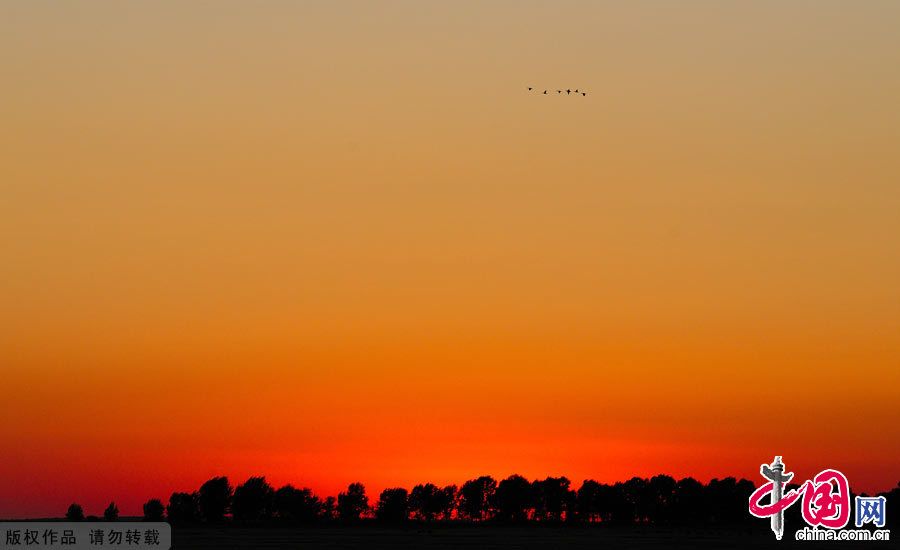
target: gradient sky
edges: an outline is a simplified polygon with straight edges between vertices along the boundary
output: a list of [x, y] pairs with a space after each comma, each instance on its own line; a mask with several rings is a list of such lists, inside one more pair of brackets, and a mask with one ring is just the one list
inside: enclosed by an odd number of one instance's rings
[[[214, 474], [239, 482], [256, 473], [330, 494], [359, 479], [375, 494], [385, 486], [458, 482], [486, 473], [615, 480], [663, 472], [703, 479], [736, 474], [758, 481], [758, 466], [780, 453], [801, 480], [827, 467], [843, 469], [857, 490], [887, 490], [900, 479], [900, 20], [899, 2], [515, 2], [1, 2], [0, 24], [0, 517], [58, 515], [74, 500], [96, 515], [113, 499], [125, 515], [138, 513], [143, 500], [197, 487]], [[527, 94], [526, 87], [587, 89], [587, 98]]]

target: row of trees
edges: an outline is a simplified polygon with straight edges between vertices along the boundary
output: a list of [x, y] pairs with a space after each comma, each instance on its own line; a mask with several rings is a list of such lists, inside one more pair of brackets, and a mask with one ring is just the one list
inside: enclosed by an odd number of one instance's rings
[[[647, 479], [637, 477], [610, 485], [586, 479], [576, 491], [565, 476], [529, 481], [518, 474], [499, 481], [487, 475], [470, 480], [459, 487], [452, 485], [441, 487], [428, 482], [409, 489], [388, 487], [372, 504], [362, 483], [353, 483], [336, 497], [321, 499], [309, 489], [288, 485], [275, 489], [262, 477], [252, 477], [234, 489], [226, 477], [209, 479], [194, 493], [173, 492], [166, 506], [160, 499], [150, 499], [143, 507], [145, 519], [151, 521], [167, 520], [174, 524], [266, 523], [309, 524], [334, 521], [353, 522], [369, 519], [395, 524], [411, 521], [457, 521], [510, 523], [531, 522], [576, 522], [620, 525], [637, 524], [687, 526], [748, 524], [754, 521], [747, 510], [748, 498], [755, 488], [751, 481], [732, 478], [714, 479], [705, 485], [692, 478], [677, 480], [665, 474]], [[76, 520], [84, 518], [80, 506], [73, 504], [66, 517]], [[119, 512], [112, 502], [104, 515], [105, 519], [116, 519]], [[900, 495], [899, 483], [897, 488], [885, 495], [895, 503]]]
[[[81, 521], [85, 519], [84, 512], [82, 506], [76, 503], [74, 503], [69, 506], [65, 518], [71, 521]], [[116, 521], [119, 517], [119, 511], [114, 501], [106, 508], [103, 513], [103, 519], [106, 521]], [[90, 515], [87, 519], [93, 520], [96, 519], [100, 519]]]
[[[518, 474], [498, 481], [488, 475], [469, 480], [460, 487], [453, 485], [442, 487], [429, 483], [417, 485], [410, 490], [403, 488], [386, 488], [373, 504], [361, 483], [353, 483], [336, 497], [320, 498], [309, 489], [288, 485], [275, 489], [262, 477], [252, 477], [234, 489], [226, 477], [217, 477], [209, 480], [193, 493], [176, 492], [172, 494], [167, 505], [157, 498], [144, 503], [144, 519], [155, 521], [166, 519], [175, 524], [207, 523], [214, 524], [230, 520], [237, 523], [256, 523], [274, 520], [289, 523], [311, 523], [340, 520], [349, 523], [370, 517], [385, 522], [452, 520], [512, 522], [551, 522], [574, 521], [613, 523], [690, 524], [702, 522], [733, 523], [745, 520], [747, 498], [754, 488], [750, 481], [731, 478], [715, 480], [705, 485], [691, 478], [678, 480], [664, 474], [648, 479], [635, 477], [625, 482], [605, 484], [586, 479], [577, 491], [572, 489], [570, 480], [564, 477], [551, 477], [531, 482]], [[84, 518], [80, 506], [74, 504], [67, 515], [71, 520]], [[112, 503], [104, 517], [114, 519], [119, 514]]]

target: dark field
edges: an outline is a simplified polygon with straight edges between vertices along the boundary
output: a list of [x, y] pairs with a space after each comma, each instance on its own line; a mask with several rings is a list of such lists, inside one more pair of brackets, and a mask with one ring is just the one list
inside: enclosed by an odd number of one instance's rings
[[702, 548], [717, 549], [740, 548], [846, 548], [872, 545], [876, 548], [892, 547], [893, 543], [865, 542], [848, 543], [836, 542], [798, 542], [787, 538], [779, 543], [767, 529], [756, 531], [670, 530], [618, 529], [609, 528], [462, 526], [396, 529], [365, 526], [357, 527], [261, 528], [195, 528], [173, 529], [175, 546], [178, 550], [201, 549], [448, 549], [462, 548], [485, 549], [537, 549]]

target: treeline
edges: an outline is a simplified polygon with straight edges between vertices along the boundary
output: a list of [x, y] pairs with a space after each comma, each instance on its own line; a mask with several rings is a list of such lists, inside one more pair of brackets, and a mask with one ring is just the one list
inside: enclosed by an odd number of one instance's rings
[[[416, 521], [515, 523], [583, 523], [617, 525], [696, 526], [730, 526], [751, 524], [756, 520], [747, 512], [748, 500], [755, 487], [750, 480], [733, 478], [713, 479], [706, 485], [690, 477], [677, 480], [669, 475], [658, 475], [648, 479], [635, 477], [627, 481], [608, 484], [586, 479], [576, 491], [566, 477], [552, 477], [530, 481], [520, 475], [513, 475], [498, 482], [489, 475], [470, 480], [460, 486], [452, 485], [441, 487], [431, 483], [419, 484], [409, 490], [400, 487], [384, 489], [372, 503], [362, 483], [353, 483], [336, 497], [321, 498], [308, 489], [286, 485], [277, 489], [271, 486], [264, 477], [253, 477], [234, 488], [226, 477], [211, 478], [193, 493], [174, 492], [166, 505], [159, 499], [150, 499], [143, 505], [144, 519], [150, 521], [167, 521], [176, 525], [233, 523], [244, 525], [281, 523], [291, 525], [305, 524], [378, 522], [392, 524]], [[67, 514], [69, 520], [84, 519], [81, 507], [74, 503]], [[111, 503], [104, 514], [104, 519], [113, 520], [119, 515], [115, 504]], [[899, 500], [899, 485], [887, 494], [889, 502]]]

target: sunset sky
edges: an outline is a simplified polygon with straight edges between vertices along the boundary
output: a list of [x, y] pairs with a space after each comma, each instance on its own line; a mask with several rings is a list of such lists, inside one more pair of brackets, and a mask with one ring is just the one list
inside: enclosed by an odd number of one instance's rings
[[[856, 490], [886, 490], [900, 478], [900, 2], [765, 2], [413, 1], [403, 2], [91, 2], [7, 1], [0, 8], [0, 517], [59, 516], [73, 500], [95, 515], [114, 499], [124, 515], [138, 514], [144, 500], [195, 488], [216, 474], [240, 483], [252, 474], [334, 495], [351, 481], [364, 481], [373, 497], [384, 487], [424, 482], [459, 483], [482, 474], [593, 478], [608, 482], [663, 472], [705, 480], [734, 474], [759, 482], [758, 466], [778, 453], [801, 480], [827, 467], [843, 470]], [[585, 96], [529, 93], [528, 88], [588, 90]]]

